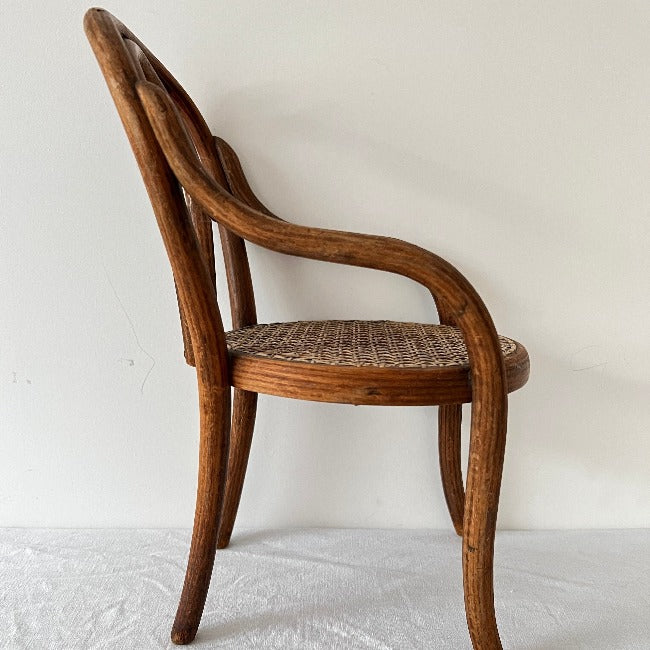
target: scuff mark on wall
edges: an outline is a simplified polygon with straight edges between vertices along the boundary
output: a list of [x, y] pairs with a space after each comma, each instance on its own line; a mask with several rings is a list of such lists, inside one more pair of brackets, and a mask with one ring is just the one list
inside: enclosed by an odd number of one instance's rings
[[[113, 283], [106, 267], [102, 264], [108, 282], [118, 303], [128, 322], [137, 346], [151, 361], [151, 365], [145, 375], [141, 384], [140, 391], [142, 394], [144, 391], [144, 386], [152, 371], [156, 364], [155, 358], [142, 346], [132, 320], [125, 307]], [[131, 361], [131, 365], [136, 365], [133, 360], [128, 359], [127, 361]]]

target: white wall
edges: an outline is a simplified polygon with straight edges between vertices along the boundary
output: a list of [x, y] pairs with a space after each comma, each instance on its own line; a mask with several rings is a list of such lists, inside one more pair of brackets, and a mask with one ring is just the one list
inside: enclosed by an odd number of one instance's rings
[[[522, 340], [531, 354], [530, 384], [512, 398], [500, 526], [511, 528], [629, 527], [649, 525], [650, 443], [650, 259], [650, 87], [648, 80], [650, 5], [644, 2], [285, 2], [115, 1], [108, 7], [148, 44], [188, 88], [214, 128], [238, 149], [258, 195], [277, 213], [299, 223], [400, 236], [438, 252], [457, 265], [482, 293], [501, 332]], [[0, 16], [2, 55], [0, 62], [0, 526], [190, 526], [195, 486], [197, 429], [193, 371], [184, 365], [171, 274], [132, 155], [81, 27], [84, 2], [22, 3], [3, 0]], [[438, 478], [434, 408], [393, 409], [312, 404], [262, 397], [239, 523], [250, 528], [296, 525], [449, 527]], [[396, 277], [281, 257], [251, 248], [261, 318], [271, 320], [330, 317], [432, 319], [432, 303], [422, 289]]]

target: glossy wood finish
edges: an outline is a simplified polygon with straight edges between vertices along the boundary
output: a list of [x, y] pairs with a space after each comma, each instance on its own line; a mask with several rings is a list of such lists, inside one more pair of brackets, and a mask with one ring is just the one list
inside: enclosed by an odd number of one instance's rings
[[[468, 627], [475, 650], [501, 649], [495, 617], [492, 578], [493, 546], [506, 436], [507, 393], [524, 384], [528, 375], [528, 356], [521, 346], [516, 359], [505, 364], [494, 325], [484, 303], [469, 282], [447, 261], [421, 248], [397, 239], [299, 226], [277, 218], [258, 201], [246, 181], [235, 153], [223, 140], [214, 140], [193, 103], [173, 78], [136, 37], [104, 10], [90, 10], [85, 17], [86, 31], [121, 116], [145, 181], [174, 273], [184, 326], [187, 359], [196, 365], [201, 417], [199, 474], [195, 522], [186, 578], [172, 635], [174, 643], [187, 643], [195, 636], [206, 597], [216, 544], [227, 545], [237, 510], [255, 416], [256, 391], [298, 398], [369, 404], [441, 404], [441, 468], [450, 510], [457, 529], [462, 521], [464, 590]], [[422, 370], [370, 368], [346, 368], [266, 360], [228, 354], [215, 292], [208, 219], [218, 222], [223, 248], [235, 329], [256, 322], [255, 304], [244, 240], [280, 253], [386, 271], [405, 276], [429, 288], [443, 321], [459, 326], [469, 353], [468, 368]], [[472, 402], [469, 463], [463, 508], [458, 446], [459, 402]], [[236, 386], [230, 438], [230, 385]]]

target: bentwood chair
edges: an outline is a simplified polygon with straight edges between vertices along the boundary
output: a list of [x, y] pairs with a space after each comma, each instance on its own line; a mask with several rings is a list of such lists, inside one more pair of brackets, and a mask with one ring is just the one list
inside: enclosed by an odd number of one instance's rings
[[[125, 26], [103, 9], [90, 9], [85, 16], [85, 29], [127, 133], [147, 189], [173, 271], [179, 305], [186, 361], [197, 371], [200, 417], [199, 470], [195, 520], [185, 580], [171, 636], [177, 645], [192, 642], [200, 622], [211, 577], [216, 548], [225, 548], [229, 543], [239, 503], [251, 443], [258, 393], [316, 401], [374, 405], [438, 405], [440, 466], [444, 492], [454, 528], [463, 541], [463, 568], [466, 617], [473, 645], [476, 650], [501, 649], [494, 609], [493, 582], [493, 547], [506, 437], [507, 395], [525, 384], [529, 370], [528, 352], [518, 342], [498, 336], [487, 308], [471, 284], [450, 264], [431, 252], [397, 239], [299, 226], [276, 217], [253, 195], [234, 150], [223, 140], [213, 136], [195, 105], [171, 74]], [[398, 273], [423, 285], [432, 293], [441, 325], [382, 321], [322, 321], [258, 324], [245, 240], [283, 254]], [[225, 332], [217, 302], [212, 222], [217, 222], [225, 263], [232, 317], [232, 331]], [[460, 448], [461, 404], [472, 404], [469, 464], [463, 486]]]

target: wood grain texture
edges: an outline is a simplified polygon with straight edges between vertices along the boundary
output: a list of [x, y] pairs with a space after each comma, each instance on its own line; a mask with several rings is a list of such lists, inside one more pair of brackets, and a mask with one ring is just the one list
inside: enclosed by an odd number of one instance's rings
[[280, 220], [282, 220], [268, 209], [258, 198], [253, 192], [243, 171], [239, 158], [233, 148], [223, 138], [215, 137], [215, 143], [224, 172], [231, 194], [237, 199], [251, 208], [268, 216]]
[[257, 401], [257, 393], [238, 389], [234, 389], [232, 421], [230, 431], [229, 453], [223, 509], [219, 523], [217, 548], [222, 549], [228, 546], [233, 530], [240, 502], [251, 446], [256, 415]]
[[[422, 368], [390, 368], [343, 366], [294, 362], [230, 353], [230, 379], [233, 386], [254, 392], [314, 401], [363, 405], [419, 406], [424, 405], [458, 404], [472, 401], [471, 371], [469, 366]], [[528, 353], [519, 344], [515, 353], [510, 355], [506, 371], [506, 378], [509, 393], [525, 385], [529, 372]]]
[[[234, 402], [224, 506], [219, 525], [218, 548], [223, 549], [229, 545], [240, 503], [252, 441], [257, 408], [257, 393], [235, 387]], [[246, 277], [244, 282], [230, 282], [231, 310], [233, 317], [233, 330], [257, 323], [257, 318], [253, 288], [244, 240], [238, 237], [240, 244], [231, 246], [231, 251], [239, 250], [238, 256], [232, 259], [228, 268], [237, 276]], [[274, 217], [257, 198], [252, 191], [244, 174], [239, 160], [233, 149], [223, 139], [215, 137], [214, 143], [229, 191], [234, 196], [244, 203]]]
[[[397, 239], [300, 226], [277, 218], [258, 201], [246, 180], [235, 152], [225, 141], [213, 137], [195, 105], [168, 71], [130, 31], [104, 10], [92, 9], [85, 16], [85, 29], [113, 97], [138, 162], [170, 260], [179, 297], [187, 359], [196, 366], [201, 424], [196, 514], [187, 573], [171, 639], [176, 643], [188, 643], [196, 634], [209, 584], [216, 544], [227, 544], [237, 510], [254, 422], [257, 391], [294, 398], [365, 404], [440, 404], [441, 469], [450, 511], [457, 531], [462, 521], [465, 605], [469, 632], [475, 650], [501, 649], [495, 615], [492, 577], [494, 540], [506, 436], [507, 393], [525, 384], [530, 365], [523, 345], [506, 361], [503, 357], [494, 324], [480, 296], [462, 274], [442, 258], [419, 247]], [[458, 326], [468, 350], [469, 364], [465, 367], [420, 369], [343, 367], [281, 361], [228, 353], [216, 295], [211, 220], [219, 225], [235, 329], [258, 322], [245, 243], [249, 241], [279, 253], [397, 273], [425, 286], [433, 296], [442, 322]], [[463, 506], [459, 452], [460, 402], [472, 403], [469, 460]], [[231, 434], [230, 385], [236, 387]]]
[[217, 544], [218, 522], [221, 517], [228, 451], [230, 416], [230, 388], [216, 390], [205, 383], [199, 383], [200, 426], [199, 471], [195, 516], [187, 569], [179, 604], [171, 633], [171, 639], [176, 644], [186, 644], [194, 639], [201, 619], [210, 583]]
[[217, 538], [217, 522], [221, 512], [227, 464], [230, 415], [230, 391], [227, 348], [212, 275], [205, 262], [194, 224], [190, 216], [183, 191], [161, 152], [135, 92], [136, 83], [143, 80], [142, 68], [125, 41], [131, 39], [130, 33], [107, 12], [95, 8], [86, 14], [84, 22], [86, 32], [121, 118], [145, 183], [172, 268], [182, 312], [190, 338], [192, 360], [196, 367], [199, 395], [200, 429], [198, 484], [195, 519], [187, 573], [172, 635], [174, 643], [187, 643], [194, 637], [200, 620], [210, 579]]
[[463, 522], [465, 502], [464, 486], [461, 465], [461, 436], [462, 404], [448, 404], [439, 407], [438, 416], [438, 442], [440, 470], [445, 498], [455, 531], [460, 537], [463, 533]]
[[[220, 231], [226, 269], [229, 290], [233, 329], [239, 329], [257, 323], [257, 316], [253, 286], [244, 238], [237, 236], [226, 228], [220, 225]], [[240, 163], [231, 148], [222, 140], [215, 137], [213, 141], [213, 145], [223, 171], [225, 183], [231, 194], [246, 203], [253, 195], [246, 181], [242, 181], [237, 171], [241, 172], [241, 167], [235, 168]], [[241, 193], [244, 187], [248, 189], [248, 193]], [[262, 204], [257, 201], [256, 205], [263, 208]]]

